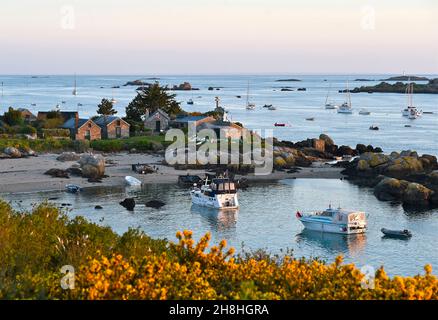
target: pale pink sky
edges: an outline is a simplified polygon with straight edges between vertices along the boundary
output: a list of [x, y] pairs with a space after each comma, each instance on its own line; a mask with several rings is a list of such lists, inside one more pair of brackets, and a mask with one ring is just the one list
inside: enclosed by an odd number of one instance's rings
[[153, 74], [168, 73], [172, 74], [239, 73], [402, 73], [438, 73], [438, 6], [435, 0], [406, 1], [340, 0], [325, 1], [321, 0], [186, 0], [148, 1], [132, 0], [72, 0], [68, 1], [42, 0], [2, 0], [0, 18], [0, 74], [46, 74], [67, 73], [94, 74]]

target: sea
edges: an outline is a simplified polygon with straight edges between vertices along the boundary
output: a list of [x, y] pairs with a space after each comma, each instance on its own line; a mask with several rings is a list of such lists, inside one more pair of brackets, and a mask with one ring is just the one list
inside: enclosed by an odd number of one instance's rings
[[[33, 112], [53, 110], [58, 105], [64, 111], [79, 111], [81, 117], [95, 116], [98, 103], [104, 98], [113, 98], [118, 101], [115, 107], [119, 116], [124, 116], [126, 107], [136, 94], [137, 86], [124, 86], [125, 82], [139, 79], [150, 83], [158, 80], [161, 85], [174, 86], [188, 81], [197, 91], [175, 91], [176, 97], [184, 110], [192, 112], [198, 111], [203, 112], [215, 109], [215, 97], [219, 97], [221, 105], [229, 112], [229, 118], [240, 122], [249, 129], [262, 130], [262, 135], [268, 130], [272, 130], [275, 137], [286, 140], [297, 141], [317, 137], [322, 133], [326, 133], [333, 138], [336, 144], [354, 146], [359, 143], [381, 147], [386, 152], [410, 149], [421, 153], [438, 154], [438, 94], [414, 94], [414, 104], [425, 112], [432, 112], [412, 121], [402, 116], [401, 111], [408, 103], [406, 94], [386, 93], [352, 93], [351, 98], [354, 114], [339, 114], [334, 110], [326, 110], [324, 107], [328, 92], [330, 101], [340, 104], [346, 100], [346, 95], [338, 91], [344, 89], [378, 84], [382, 80], [395, 75], [390, 74], [372, 75], [355, 74], [355, 75], [193, 75], [148, 75], [104, 76], [76, 75], [77, 95], [72, 95], [75, 79], [75, 75], [53, 76], [35, 76], [28, 75], [16, 76], [0, 76], [0, 85], [3, 84], [0, 99], [0, 113], [4, 112], [9, 106], [27, 108]], [[246, 99], [249, 90], [249, 101], [256, 104], [256, 110], [246, 110]], [[358, 115], [361, 108], [370, 111], [371, 115]], [[270, 110], [262, 107], [266, 104], [272, 104], [278, 110]], [[296, 82], [277, 82], [282, 79], [297, 79], [302, 81]], [[379, 126], [379, 131], [370, 131], [369, 126]], [[286, 127], [274, 127], [274, 123], [285, 123]], [[430, 78], [438, 78], [438, 75], [424, 75]], [[189, 99], [194, 101], [193, 105], [186, 104]], [[294, 91], [280, 91], [283, 87]], [[306, 91], [297, 91], [297, 88], [306, 88]], [[354, 81], [357, 79], [365, 79], [370, 81]], [[305, 120], [314, 117], [313, 121]], [[207, 89], [214, 86], [214, 90]]]
[[[174, 241], [176, 230], [193, 229], [196, 239], [210, 231], [213, 244], [225, 238], [239, 252], [263, 249], [273, 254], [292, 253], [295, 257], [318, 258], [332, 263], [338, 254], [357, 266], [378, 269], [382, 264], [390, 275], [414, 275], [423, 272], [423, 266], [429, 263], [438, 270], [438, 251], [435, 246], [438, 239], [438, 209], [406, 209], [399, 203], [383, 202], [376, 199], [372, 189], [357, 186], [345, 180], [329, 179], [295, 179], [255, 185], [239, 192], [240, 209], [236, 211], [217, 211], [191, 205], [188, 189], [172, 185], [148, 184], [137, 190], [128, 187], [90, 188], [76, 195], [60, 191], [0, 195], [18, 210], [29, 210], [33, 205], [46, 199], [63, 208], [70, 217], [81, 215], [94, 222], [112, 227], [119, 234], [131, 227], [138, 227], [154, 238], [164, 238]], [[0, 81], [3, 85], [0, 100], [0, 114], [10, 106], [26, 108], [33, 112], [53, 110], [57, 104], [64, 111], [79, 111], [81, 117], [94, 116], [98, 104], [102, 98], [116, 99], [115, 109], [124, 117], [126, 105], [136, 96], [136, 86], [124, 86], [125, 82], [139, 79], [148, 82], [158, 81], [163, 85], [173, 86], [187, 81], [200, 90], [174, 92], [183, 109], [202, 112], [212, 110], [217, 96], [232, 119], [251, 129], [272, 130], [275, 137], [286, 140], [299, 141], [326, 133], [339, 145], [373, 144], [387, 152], [411, 149], [421, 153], [438, 155], [438, 95], [414, 94], [414, 104], [428, 113], [413, 121], [401, 116], [401, 110], [407, 106], [407, 97], [403, 94], [381, 93], [351, 93], [351, 99], [354, 112], [351, 116], [324, 109], [326, 98], [338, 104], [345, 101], [346, 95], [337, 91], [364, 85], [374, 85], [393, 75], [369, 75], [186, 75], [104, 76], [76, 75], [77, 96], [72, 96], [75, 76], [0, 76]], [[367, 234], [348, 236], [307, 232], [295, 216], [296, 211], [322, 210], [330, 206], [366, 211], [369, 228]], [[406, 240], [384, 238], [380, 228], [412, 230], [413, 238]], [[137, 197], [137, 206], [133, 212], [126, 211], [118, 202], [127, 197]], [[148, 208], [143, 204], [152, 199], [161, 199], [167, 204], [159, 209]], [[256, 103], [256, 110], [245, 110], [248, 90], [250, 102]], [[297, 78], [300, 82], [280, 82], [276, 80]], [[359, 109], [367, 109], [371, 115], [358, 115]], [[277, 110], [262, 108], [266, 104], [273, 104]], [[286, 123], [286, 127], [273, 127], [276, 122]], [[369, 130], [370, 125], [379, 126], [378, 132]], [[95, 205], [101, 205], [104, 210], [95, 210]], [[193, 105], [186, 104], [189, 99], [194, 101]], [[280, 91], [286, 87], [294, 91]], [[433, 79], [438, 75], [426, 75]], [[369, 79], [360, 82], [354, 79]]]

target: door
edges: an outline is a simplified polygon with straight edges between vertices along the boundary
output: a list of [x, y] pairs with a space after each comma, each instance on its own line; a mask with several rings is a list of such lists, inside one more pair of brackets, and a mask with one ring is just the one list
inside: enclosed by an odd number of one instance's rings
[[156, 132], [160, 132], [161, 130], [161, 122], [160, 121], [156, 121], [155, 126], [156, 124], [155, 130]]
[[86, 130], [85, 134], [85, 138], [86, 140], [90, 140], [91, 138], [91, 131], [90, 130]]
[[116, 138], [121, 138], [121, 127], [116, 127]]

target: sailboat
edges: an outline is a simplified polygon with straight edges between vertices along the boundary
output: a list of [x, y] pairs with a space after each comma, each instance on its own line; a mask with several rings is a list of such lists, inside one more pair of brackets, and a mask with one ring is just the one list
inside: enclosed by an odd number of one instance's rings
[[250, 103], [249, 100], [249, 82], [248, 80], [247, 94], [246, 105], [246, 109], [249, 110], [255, 110], [255, 106], [256, 107], [254, 103]]
[[352, 110], [351, 97], [349, 89], [348, 81], [347, 83], [347, 87], [346, 91], [347, 101], [342, 104], [338, 109], [337, 112], [339, 113], [348, 114], [352, 114]]
[[335, 103], [331, 102], [329, 102], [329, 95], [331, 87], [331, 83], [327, 92], [325, 103], [325, 109], [337, 109], [338, 107]]
[[403, 109], [402, 111], [402, 115], [407, 117], [410, 119], [415, 119], [421, 116], [422, 112], [423, 111], [419, 110], [414, 106], [413, 101], [413, 83], [409, 83], [406, 89], [407, 99], [407, 108]]
[[74, 80], [74, 88], [72, 92], [72, 93], [75, 97], [77, 94], [77, 86], [76, 79], [76, 75], [75, 73]]
[[116, 104], [118, 102], [114, 97], [114, 89], [112, 89], [112, 97], [111, 102], [112, 104]]

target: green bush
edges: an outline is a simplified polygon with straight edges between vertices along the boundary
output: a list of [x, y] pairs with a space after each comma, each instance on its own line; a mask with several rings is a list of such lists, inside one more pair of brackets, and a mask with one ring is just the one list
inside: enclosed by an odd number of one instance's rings
[[106, 152], [119, 152], [125, 149], [125, 145], [123, 141], [121, 140], [115, 139], [113, 140], [97, 140], [91, 141], [90, 146], [95, 150]]
[[41, 128], [41, 132], [44, 138], [45, 137], [62, 137], [66, 138], [70, 137], [70, 131], [69, 129], [51, 128], [53, 129], [47, 128], [43, 128], [42, 130]]

